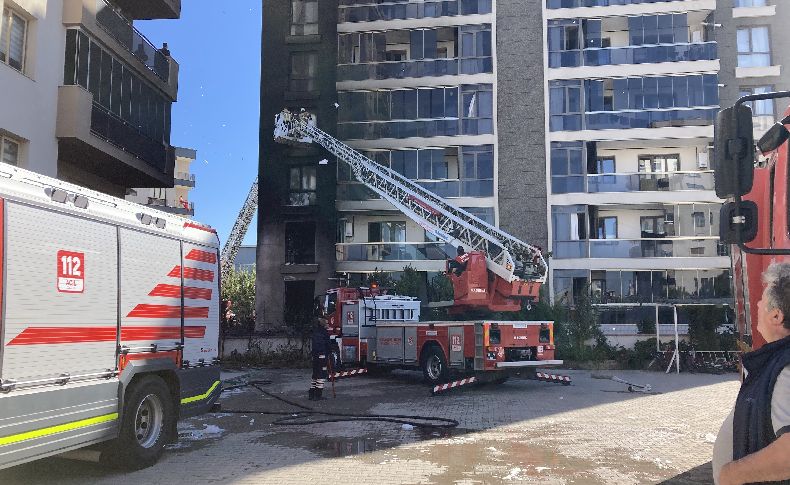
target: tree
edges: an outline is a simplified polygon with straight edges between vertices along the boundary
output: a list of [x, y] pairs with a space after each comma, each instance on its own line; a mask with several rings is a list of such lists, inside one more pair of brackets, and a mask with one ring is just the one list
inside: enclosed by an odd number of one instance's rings
[[235, 314], [238, 321], [243, 323], [250, 322], [253, 318], [253, 314], [255, 307], [255, 281], [256, 279], [254, 270], [243, 270], [239, 271], [234, 268], [229, 271], [227, 276], [222, 280], [221, 295], [222, 300], [232, 300], [232, 309]]
[[601, 347], [605, 345], [606, 339], [600, 328], [599, 317], [598, 313], [594, 306], [590, 294], [590, 287], [588, 283], [575, 298], [575, 305], [568, 313], [567, 321], [562, 324], [569, 348], [574, 358], [582, 360], [588, 357], [588, 349], [587, 342], [593, 339], [595, 347]]
[[421, 273], [410, 265], [403, 268], [403, 272], [399, 280], [394, 285], [394, 289], [397, 294], [406, 296], [419, 297], [419, 293], [422, 281]]

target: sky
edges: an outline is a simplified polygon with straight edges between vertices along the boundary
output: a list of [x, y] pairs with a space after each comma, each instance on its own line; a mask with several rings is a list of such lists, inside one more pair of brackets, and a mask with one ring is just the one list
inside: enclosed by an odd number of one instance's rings
[[[190, 199], [195, 205], [195, 220], [214, 226], [224, 244], [252, 183], [257, 174], [258, 162], [260, 66], [261, 0], [231, 0], [223, 2], [204, 0], [182, 1], [181, 19], [175, 20], [135, 21], [136, 26], [157, 48], [167, 41], [172, 56], [180, 66], [178, 98], [172, 109], [171, 145], [192, 148], [197, 151], [197, 158], [190, 171], [196, 175], [196, 187], [190, 192]], [[254, 245], [256, 240], [256, 220], [252, 221], [243, 243]]]

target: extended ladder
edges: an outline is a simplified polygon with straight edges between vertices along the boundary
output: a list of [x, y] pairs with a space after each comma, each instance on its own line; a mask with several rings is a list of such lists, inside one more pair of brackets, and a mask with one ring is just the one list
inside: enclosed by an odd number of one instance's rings
[[224, 281], [233, 266], [235, 260], [240, 246], [257, 209], [258, 203], [258, 180], [257, 176], [249, 191], [246, 199], [240, 211], [229, 236], [221, 252], [221, 275]]
[[374, 162], [315, 126], [314, 118], [305, 112], [293, 114], [285, 110], [276, 117], [275, 140], [287, 144], [317, 143], [341, 160], [349, 164], [356, 178], [417, 223], [443, 241], [454, 246], [462, 245], [466, 250], [482, 251], [487, 255], [487, 268], [508, 282], [519, 280], [545, 281], [547, 270], [546, 263], [539, 249], [520, 240], [483, 221], [469, 213], [450, 204], [440, 197], [391, 169]]

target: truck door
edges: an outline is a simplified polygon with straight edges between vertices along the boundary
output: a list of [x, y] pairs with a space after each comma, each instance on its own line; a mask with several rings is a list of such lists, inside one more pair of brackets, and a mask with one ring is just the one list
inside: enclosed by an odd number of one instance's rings
[[3, 345], [0, 378], [21, 383], [36, 379], [49, 379], [65, 374], [75, 377], [115, 369], [116, 340], [118, 311], [117, 302], [117, 230], [115, 226], [5, 200], [4, 314], [2, 325]]
[[[205, 328], [191, 330], [189, 335], [182, 335], [181, 289], [182, 279], [181, 245], [180, 241], [142, 232], [120, 228], [120, 254], [121, 332], [119, 344], [130, 355], [150, 352], [153, 345], [176, 361], [180, 358], [179, 346], [183, 344], [183, 337], [190, 338], [205, 332]], [[191, 273], [184, 270], [185, 276], [215, 279], [215, 274]], [[191, 309], [190, 317], [208, 315], [208, 308]]]
[[184, 303], [184, 346], [183, 360], [195, 363], [203, 362], [211, 363], [213, 359], [218, 357], [219, 327], [219, 274], [217, 250], [184, 242], [182, 254]]

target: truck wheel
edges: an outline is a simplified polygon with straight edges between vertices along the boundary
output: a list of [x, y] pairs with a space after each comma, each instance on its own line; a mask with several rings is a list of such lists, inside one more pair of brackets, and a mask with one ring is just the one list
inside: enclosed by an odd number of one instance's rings
[[127, 393], [123, 413], [123, 418], [118, 438], [113, 442], [110, 451], [109, 462], [113, 465], [132, 470], [145, 468], [155, 464], [161, 456], [168, 441], [168, 431], [172, 427], [175, 414], [173, 399], [169, 389], [161, 377], [151, 375], [143, 378], [131, 386]]
[[445, 358], [441, 349], [434, 346], [425, 351], [425, 356], [423, 359], [423, 372], [425, 380], [433, 385], [441, 383], [447, 382], [449, 374]]

